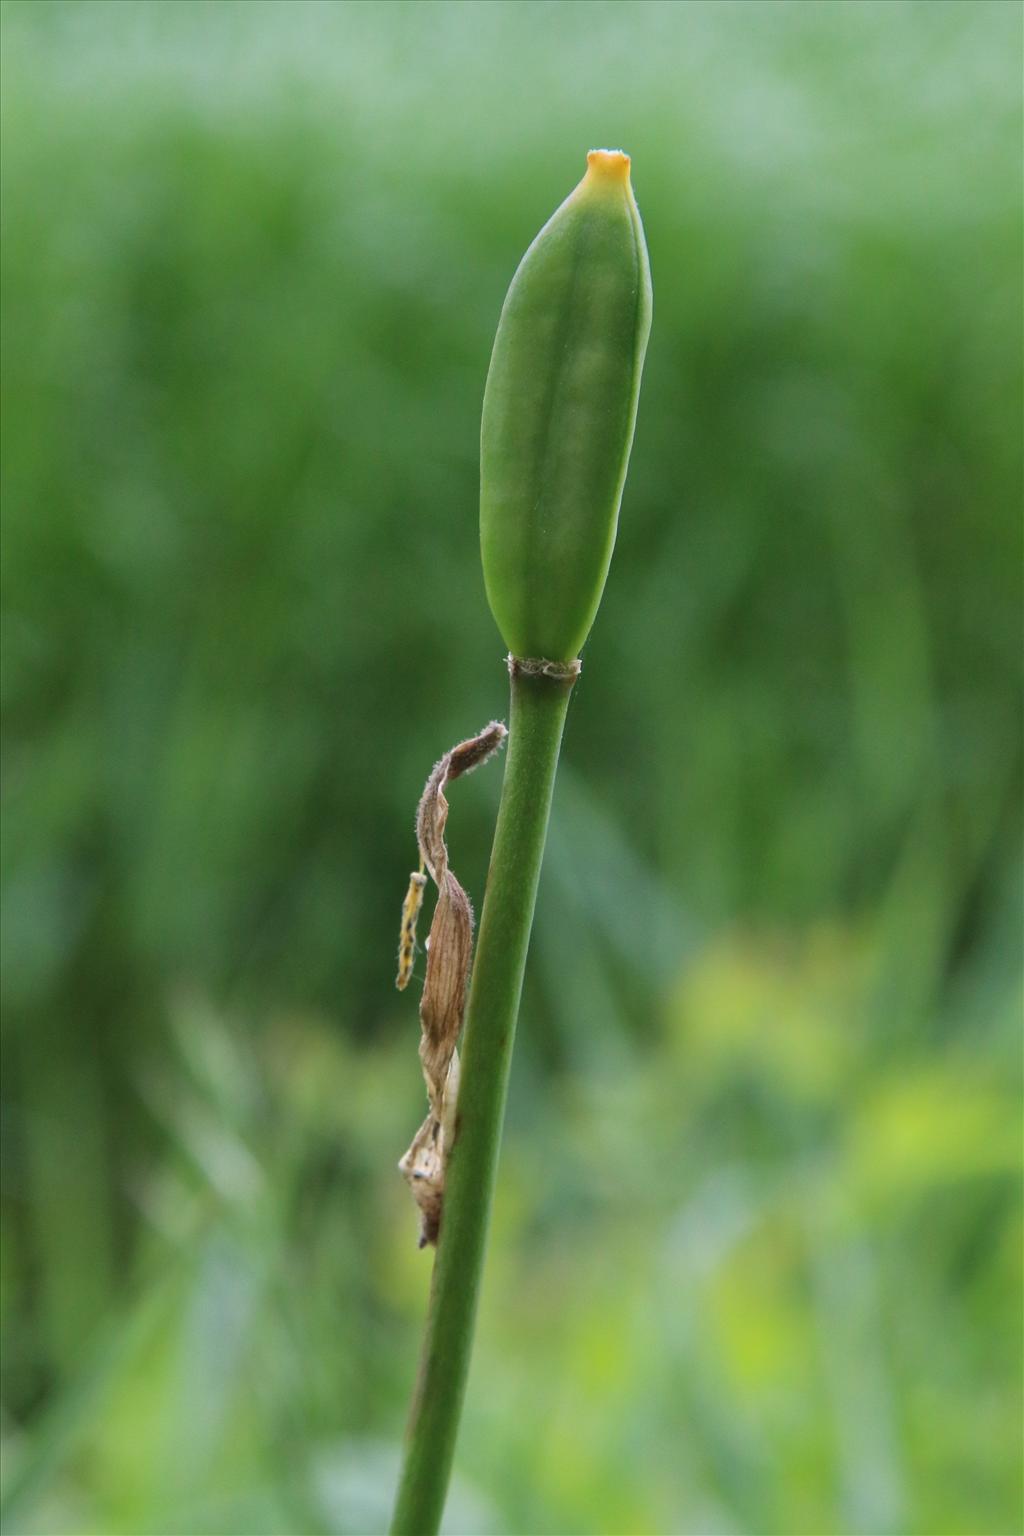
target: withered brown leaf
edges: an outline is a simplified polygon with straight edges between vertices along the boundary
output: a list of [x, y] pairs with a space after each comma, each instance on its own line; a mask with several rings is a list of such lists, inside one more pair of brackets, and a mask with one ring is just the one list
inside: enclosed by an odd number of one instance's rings
[[417, 810], [416, 831], [422, 863], [437, 886], [438, 896], [427, 946], [426, 976], [420, 1005], [421, 1039], [419, 1052], [428, 1094], [429, 1113], [399, 1165], [421, 1212], [420, 1246], [436, 1243], [440, 1227], [447, 1155], [454, 1131], [459, 1069], [457, 1045], [465, 1010], [467, 984], [472, 952], [473, 915], [468, 896], [449, 867], [445, 831], [449, 808], [444, 789], [452, 780], [482, 764], [503, 745], [508, 732], [501, 722], [491, 722], [481, 733], [456, 745], [438, 761], [429, 775]]

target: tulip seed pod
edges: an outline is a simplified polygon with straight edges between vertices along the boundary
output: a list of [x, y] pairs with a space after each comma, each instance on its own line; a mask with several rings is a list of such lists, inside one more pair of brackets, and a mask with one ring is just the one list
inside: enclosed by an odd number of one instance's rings
[[576, 657], [591, 627], [605, 586], [634, 430], [641, 373], [650, 326], [652, 303], [650, 272], [642, 225], [631, 187], [629, 157], [619, 151], [591, 150], [586, 175], [532, 242], [514, 277], [501, 313], [485, 389], [481, 435], [481, 541], [485, 584], [493, 615], [512, 656], [566, 662]]

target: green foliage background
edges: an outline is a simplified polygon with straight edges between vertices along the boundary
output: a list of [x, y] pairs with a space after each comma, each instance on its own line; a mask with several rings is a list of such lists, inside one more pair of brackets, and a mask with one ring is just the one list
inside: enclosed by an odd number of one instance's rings
[[[411, 815], [427, 769], [446, 747], [506, 709], [502, 650], [484, 601], [477, 551], [477, 438], [483, 381], [500, 304], [520, 253], [602, 143], [629, 149], [654, 267], [655, 323], [616, 560], [572, 709], [521, 1023], [493, 1244], [448, 1529], [472, 1532], [1004, 1533], [1021, 1529], [1020, 921], [1021, 9], [1012, 4], [41, 3], [3, 6], [4, 334], [4, 1170], [2, 1305], [5, 1532], [356, 1533], [380, 1529], [390, 1497], [430, 1270], [395, 1163], [422, 1115], [415, 998], [392, 990], [398, 910], [414, 855]], [[452, 858], [479, 902], [500, 775], [489, 769], [453, 792]]]

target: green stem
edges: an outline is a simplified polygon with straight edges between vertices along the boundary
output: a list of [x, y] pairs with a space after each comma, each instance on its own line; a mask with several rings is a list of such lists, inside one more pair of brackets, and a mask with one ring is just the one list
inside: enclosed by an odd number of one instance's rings
[[508, 756], [473, 970], [461, 1062], [456, 1134], [447, 1169], [442, 1227], [435, 1264], [425, 1339], [407, 1436], [406, 1451], [392, 1527], [393, 1536], [435, 1536], [443, 1511], [467, 1377], [518, 1010], [559, 752], [572, 681], [516, 674], [512, 681]]

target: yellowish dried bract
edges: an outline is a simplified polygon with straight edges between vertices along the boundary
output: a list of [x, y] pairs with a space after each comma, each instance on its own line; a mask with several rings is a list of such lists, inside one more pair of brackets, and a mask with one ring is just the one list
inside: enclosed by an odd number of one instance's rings
[[398, 968], [395, 985], [400, 990], [405, 990], [412, 975], [416, 949], [416, 930], [427, 880], [421, 866], [420, 871], [411, 873], [408, 889], [403, 903], [401, 923]]

